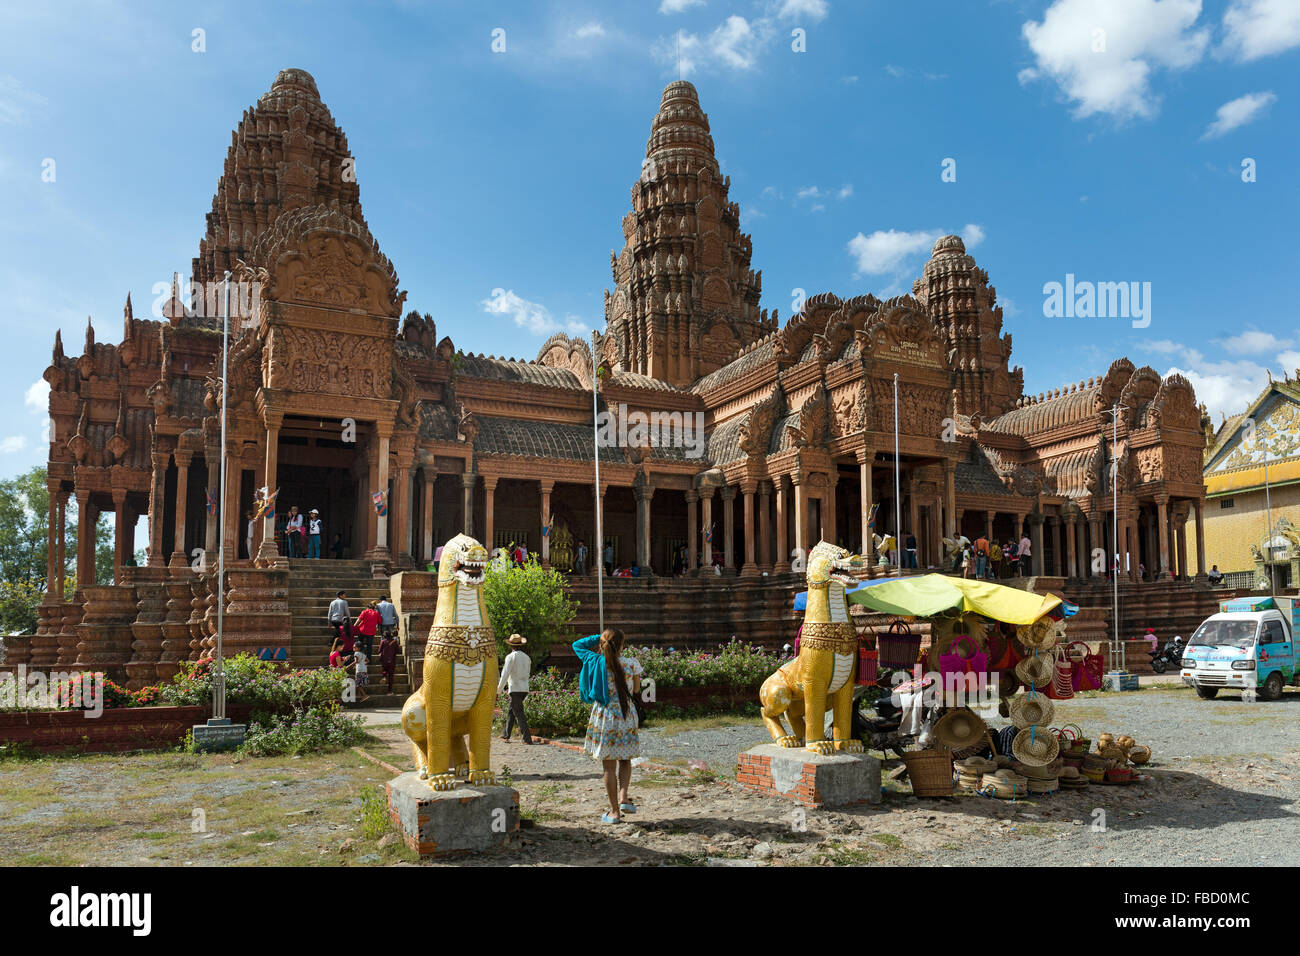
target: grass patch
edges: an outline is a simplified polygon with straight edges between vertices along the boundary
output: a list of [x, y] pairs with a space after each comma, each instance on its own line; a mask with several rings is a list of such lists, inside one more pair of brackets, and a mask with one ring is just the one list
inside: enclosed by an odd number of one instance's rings
[[869, 836], [870, 839], [879, 843], [891, 849], [901, 849], [904, 845], [902, 840], [898, 836], [888, 833], [874, 833]]
[[752, 716], [741, 714], [719, 714], [715, 715], [699, 716], [668, 717], [654, 720], [654, 729], [665, 736], [670, 736], [693, 731], [710, 730], [738, 726], [752, 726], [754, 720]]

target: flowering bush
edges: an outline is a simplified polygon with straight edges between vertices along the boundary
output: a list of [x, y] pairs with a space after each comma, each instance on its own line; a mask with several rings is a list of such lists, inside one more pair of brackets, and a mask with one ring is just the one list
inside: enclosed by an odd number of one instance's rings
[[254, 721], [250, 724], [241, 750], [252, 756], [270, 756], [291, 755], [338, 750], [354, 745], [365, 738], [362, 716], [343, 713], [336, 702], [297, 709], [290, 715], [272, 715], [267, 722]]
[[532, 676], [530, 680], [530, 690], [524, 701], [525, 714], [529, 723], [530, 730], [543, 736], [570, 736], [584, 732], [592, 706], [582, 702], [578, 694], [576, 676], [562, 675], [553, 667]]
[[82, 706], [94, 700], [96, 692], [95, 682], [102, 679], [103, 707], [109, 709], [137, 706], [136, 698], [132, 693], [106, 677], [100, 672], [83, 672], [68, 680], [60, 692], [62, 695], [59, 699], [66, 703], [83, 702]]
[[[347, 674], [342, 668], [324, 668], [289, 671], [276, 664], [245, 653], [224, 660], [224, 667], [227, 704], [248, 705], [254, 709], [274, 712], [305, 708], [341, 701]], [[206, 705], [212, 698], [213, 672], [212, 659], [182, 664], [173, 682], [157, 686], [156, 701], [172, 705]]]

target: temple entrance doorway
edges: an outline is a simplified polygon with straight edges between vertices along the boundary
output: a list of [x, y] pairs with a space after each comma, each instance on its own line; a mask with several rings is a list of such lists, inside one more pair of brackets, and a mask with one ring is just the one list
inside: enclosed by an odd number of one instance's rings
[[358, 516], [366, 514], [358, 505], [360, 486], [358, 475], [365, 471], [359, 443], [341, 441], [341, 425], [336, 422], [303, 421], [286, 418], [280, 434], [277, 456], [277, 475], [280, 492], [277, 501], [277, 523], [295, 506], [307, 521], [312, 508], [318, 510], [322, 524], [321, 558], [332, 558], [336, 534], [340, 536], [343, 558], [360, 558], [366, 549], [365, 528], [357, 526]]

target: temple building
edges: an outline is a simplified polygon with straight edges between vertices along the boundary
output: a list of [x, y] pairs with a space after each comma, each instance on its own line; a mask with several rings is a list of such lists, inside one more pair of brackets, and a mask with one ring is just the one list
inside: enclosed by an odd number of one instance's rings
[[[622, 248], [611, 253], [604, 331], [589, 341], [556, 334], [529, 360], [462, 353], [420, 312], [406, 312], [396, 270], [365, 223], [347, 141], [306, 72], [288, 68], [242, 117], [233, 135], [185, 292], [177, 281], [159, 319], [136, 316], [127, 297], [120, 343], [101, 343], [88, 323], [80, 354], [68, 354], [57, 335], [49, 368], [51, 580], [64, 550], [58, 532], [69, 499], [78, 500], [81, 548], [93, 554], [96, 515], [111, 509], [117, 530], [117, 591], [130, 586], [139, 617], [124, 611], [128, 598], [89, 580], [95, 562], [82, 559], [76, 594], [49, 593], [32, 653], [91, 662], [126, 659], [146, 631], [144, 587], [166, 590], [169, 611], [151, 611], [180, 629], [192, 602], [191, 635], [202, 645], [204, 596], [197, 585], [211, 570], [223, 521], [233, 604], [253, 608], [275, 589], [260, 572], [284, 571], [272, 517], [255, 522], [250, 551], [244, 539], [257, 488], [279, 489], [278, 509], [320, 510], [327, 554], [336, 533], [347, 557], [367, 560], [377, 573], [424, 567], [447, 537], [463, 530], [494, 546], [516, 540], [567, 570], [574, 542], [586, 541], [596, 563], [595, 510], [598, 498], [616, 565], [664, 576], [683, 545], [693, 574], [715, 558], [727, 578], [778, 575], [821, 537], [872, 555], [872, 532], [912, 532], [921, 568], [941, 564], [943, 537], [1032, 538], [1034, 571], [1078, 580], [1102, 576], [1116, 550], [1126, 577], [1204, 574], [1188, 564], [1187, 536], [1203, 537], [1205, 416], [1188, 381], [1118, 359], [1096, 377], [1026, 396], [994, 288], [957, 235], [940, 237], [908, 296], [814, 294], [787, 322], [760, 306], [761, 282], [694, 86], [681, 80], [666, 86], [621, 228]], [[620, 418], [619, 440], [600, 443], [600, 492], [594, 486], [593, 379], [601, 414]], [[221, 441], [222, 335], [229, 272], [231, 308], [224, 447]], [[255, 641], [288, 647], [288, 612], [263, 617]], [[148, 526], [147, 568], [127, 568], [139, 519]], [[217, 493], [222, 455], [229, 473], [224, 498]], [[695, 421], [703, 424], [702, 441], [688, 442]], [[895, 407], [900, 479], [895, 491]]]
[[1300, 585], [1300, 369], [1295, 379], [1272, 380], [1241, 414], [1225, 418], [1207, 446], [1204, 465], [1204, 479], [1207, 491], [1205, 534], [1205, 563], [1217, 566], [1234, 586], [1282, 590]]

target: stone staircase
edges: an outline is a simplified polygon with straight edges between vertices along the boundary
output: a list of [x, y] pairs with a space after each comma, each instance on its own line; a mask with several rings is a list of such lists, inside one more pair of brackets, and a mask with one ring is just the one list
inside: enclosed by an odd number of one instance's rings
[[[339, 590], [345, 590], [353, 620], [368, 603], [389, 594], [388, 579], [374, 577], [369, 562], [362, 560], [325, 560], [292, 559], [289, 563], [288, 601], [291, 618], [290, 656], [296, 666], [306, 668], [327, 666], [333, 635], [327, 620], [329, 604], [334, 600]], [[405, 655], [399, 652], [396, 663], [393, 695], [387, 694], [378, 659], [378, 639], [376, 635], [374, 659], [369, 660], [368, 683], [364, 686], [369, 698], [363, 707], [400, 707], [412, 690]]]

